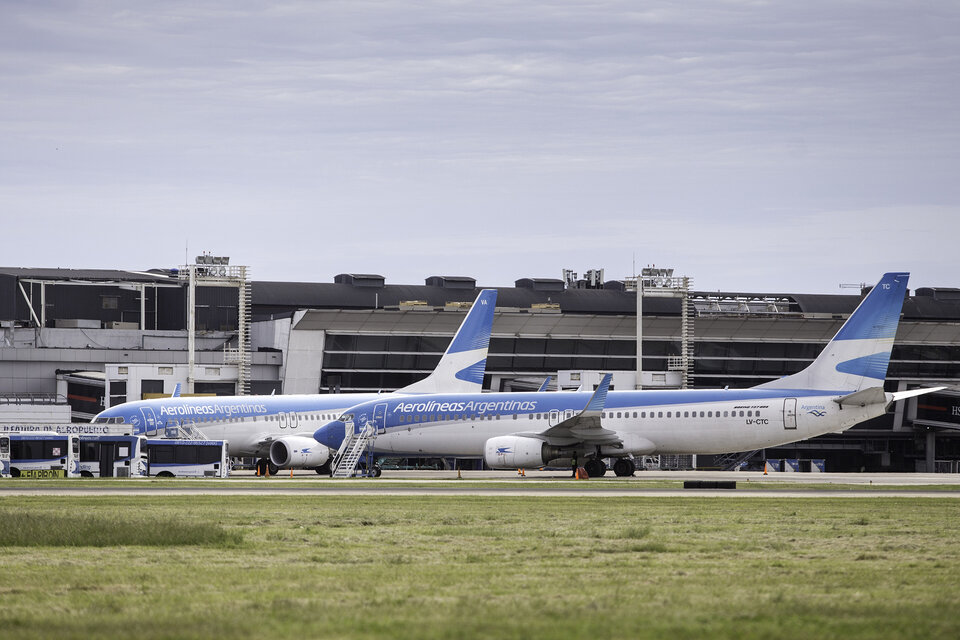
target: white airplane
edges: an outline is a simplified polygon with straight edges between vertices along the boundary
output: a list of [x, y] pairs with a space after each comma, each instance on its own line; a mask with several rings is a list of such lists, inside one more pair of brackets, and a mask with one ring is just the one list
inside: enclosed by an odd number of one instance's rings
[[[313, 468], [323, 474], [331, 453], [311, 436], [316, 428], [336, 418], [344, 409], [364, 401], [388, 397], [392, 394], [320, 394], [249, 396], [183, 397], [176, 390], [171, 397], [129, 402], [104, 410], [94, 418], [93, 423], [133, 424], [135, 434], [158, 435], [168, 430], [195, 429], [206, 439], [229, 440], [230, 455], [238, 457], [255, 456], [260, 458], [257, 463], [259, 472], [275, 474], [282, 468]], [[399, 394], [466, 393], [481, 392], [497, 294], [493, 288], [481, 291], [434, 371], [428, 377], [395, 392]]]
[[381, 398], [360, 403], [314, 433], [318, 441], [334, 449], [340, 446], [347, 428], [356, 432], [368, 426], [375, 435], [372, 447], [377, 454], [431, 455], [481, 457], [492, 468], [524, 468], [564, 464], [575, 456], [585, 462], [589, 476], [601, 476], [607, 471], [603, 458], [615, 458], [614, 472], [623, 477], [635, 471], [633, 456], [665, 453], [686, 454], [715, 454], [773, 447], [844, 429], [884, 413], [891, 402], [938, 389], [921, 389], [897, 393], [884, 392], [883, 384], [906, 290], [908, 273], [887, 273], [868, 294], [815, 361], [799, 373], [743, 390], [609, 391], [610, 373], [594, 392], [459, 394]]

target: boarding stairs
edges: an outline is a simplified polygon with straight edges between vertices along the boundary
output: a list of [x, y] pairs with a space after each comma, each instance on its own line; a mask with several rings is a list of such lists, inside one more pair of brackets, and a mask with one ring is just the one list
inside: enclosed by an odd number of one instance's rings
[[727, 471], [738, 470], [741, 464], [751, 458], [760, 451], [760, 449], [744, 452], [735, 452], [726, 454], [715, 459], [714, 464], [722, 470]]
[[366, 450], [368, 442], [373, 436], [374, 431], [371, 425], [366, 425], [356, 434], [352, 423], [347, 423], [346, 433], [343, 441], [331, 466], [333, 478], [348, 478], [354, 476], [358, 464]]
[[193, 420], [185, 421], [169, 422], [164, 426], [163, 438], [168, 439], [176, 439], [202, 441], [208, 440]]

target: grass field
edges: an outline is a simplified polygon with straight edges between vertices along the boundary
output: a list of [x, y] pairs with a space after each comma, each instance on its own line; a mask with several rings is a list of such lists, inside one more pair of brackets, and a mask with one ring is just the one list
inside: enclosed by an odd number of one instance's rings
[[956, 499], [846, 498], [771, 499], [391, 496], [7, 497], [0, 498], [0, 629], [5, 637], [276, 638], [350, 637], [451, 638], [956, 638], [960, 632], [960, 504]]

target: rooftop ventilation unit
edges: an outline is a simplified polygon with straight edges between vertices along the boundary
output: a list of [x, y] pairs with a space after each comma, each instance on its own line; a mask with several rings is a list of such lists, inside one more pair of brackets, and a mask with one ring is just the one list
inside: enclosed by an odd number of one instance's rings
[[385, 279], [383, 275], [369, 274], [339, 274], [334, 278], [334, 282], [338, 284], [345, 284], [357, 287], [383, 288], [385, 284]]
[[560, 279], [540, 278], [525, 278], [515, 281], [515, 287], [520, 288], [531, 289], [536, 291], [553, 292], [563, 292], [565, 289], [565, 281]]
[[449, 276], [430, 276], [425, 281], [426, 286], [439, 287], [449, 289], [476, 289], [476, 279], [467, 277]]

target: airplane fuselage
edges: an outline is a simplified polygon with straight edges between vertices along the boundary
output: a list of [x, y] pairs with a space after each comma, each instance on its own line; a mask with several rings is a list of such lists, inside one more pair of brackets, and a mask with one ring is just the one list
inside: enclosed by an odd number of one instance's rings
[[[635, 448], [637, 453], [725, 453], [780, 445], [844, 429], [885, 412], [885, 404], [842, 408], [833, 400], [847, 393], [747, 389], [743, 390], [609, 391], [601, 418], [602, 427], [616, 432], [626, 449]], [[582, 410], [592, 395], [586, 392], [535, 393], [436, 395], [426, 399], [407, 398], [389, 399], [354, 408], [353, 423], [356, 430], [370, 422], [377, 433], [373, 445], [376, 452], [415, 455], [481, 456], [488, 439], [506, 435], [530, 435], [534, 437]], [[336, 427], [320, 431], [333, 433], [332, 437], [318, 439], [329, 447], [340, 445]], [[554, 443], [564, 447], [562, 438]]]
[[231, 456], [241, 457], [264, 455], [262, 443], [267, 439], [288, 436], [302, 436], [310, 439], [317, 428], [333, 419], [348, 407], [383, 396], [372, 394], [318, 394], [262, 396], [176, 397], [128, 402], [106, 410], [96, 417], [95, 422], [113, 422], [131, 425], [135, 434], [142, 434], [150, 436], [163, 435], [167, 429], [181, 427], [198, 429], [206, 439], [228, 440]]

